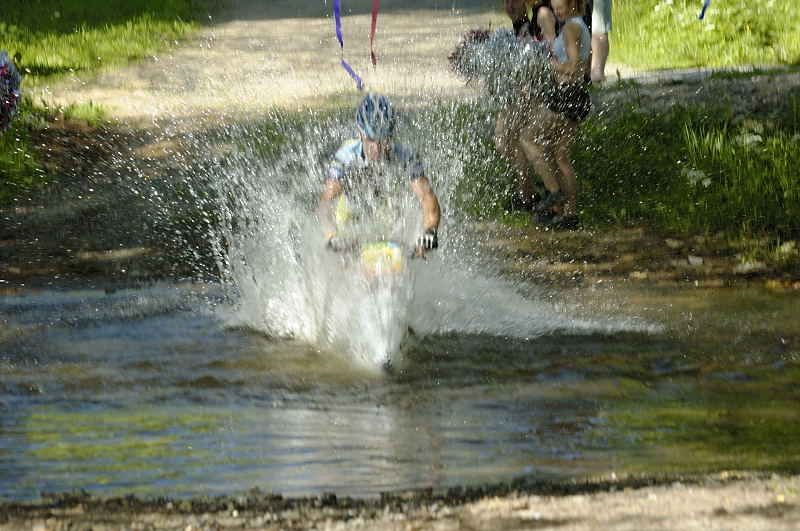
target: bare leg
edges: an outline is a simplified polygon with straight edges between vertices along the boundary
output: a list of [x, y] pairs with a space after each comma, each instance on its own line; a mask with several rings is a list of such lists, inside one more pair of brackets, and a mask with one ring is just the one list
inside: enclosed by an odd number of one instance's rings
[[575, 172], [571, 162], [571, 149], [575, 139], [579, 123], [561, 118], [564, 124], [558, 139], [555, 142], [555, 161], [559, 169], [558, 178], [561, 189], [566, 198], [563, 207], [565, 216], [575, 216], [577, 213], [576, 201], [577, 185], [577, 180]]
[[529, 114], [530, 120], [520, 135], [519, 143], [528, 161], [539, 175], [546, 189], [552, 193], [560, 190], [558, 175], [559, 169], [556, 163], [555, 154], [555, 146], [554, 139], [558, 137], [553, 129], [553, 125], [558, 116], [546, 108], [537, 106], [532, 108]]
[[608, 33], [603, 34], [593, 34], [591, 38], [591, 79], [595, 82], [602, 82], [606, 80], [604, 72], [609, 51], [609, 44]]
[[525, 131], [520, 137], [519, 142], [523, 152], [527, 160], [533, 167], [541, 179], [546, 189], [551, 192], [555, 192], [560, 189], [558, 175], [559, 168], [556, 164], [554, 151], [551, 146], [551, 142], [547, 140], [542, 140], [534, 137], [529, 131]]
[[495, 132], [495, 149], [512, 167], [517, 175], [517, 181], [519, 197], [523, 201], [531, 201], [534, 194], [534, 189], [531, 177], [528, 171], [528, 160], [525, 154], [521, 148], [517, 137], [518, 133], [512, 125], [512, 117], [510, 112], [504, 109], [500, 113], [497, 120]]

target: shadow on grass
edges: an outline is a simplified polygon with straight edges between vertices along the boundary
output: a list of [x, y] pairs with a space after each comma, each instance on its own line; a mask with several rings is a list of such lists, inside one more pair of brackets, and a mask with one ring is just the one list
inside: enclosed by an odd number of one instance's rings
[[196, 20], [202, 22], [201, 16], [206, 9], [213, 9], [221, 0], [207, 0], [200, 2], [189, 0], [169, 0], [163, 1], [143, 0], [40, 0], [35, 2], [13, 2], [4, 8], [4, 24], [6, 32], [15, 30], [22, 34], [31, 34], [42, 33], [54, 35], [63, 35], [73, 33], [78, 29], [102, 29], [112, 25], [128, 24], [135, 19], [147, 15], [151, 20], [164, 22]]

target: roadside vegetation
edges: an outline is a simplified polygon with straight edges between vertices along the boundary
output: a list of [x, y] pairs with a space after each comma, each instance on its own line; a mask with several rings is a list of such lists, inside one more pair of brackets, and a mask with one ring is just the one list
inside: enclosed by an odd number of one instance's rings
[[17, 65], [26, 78], [27, 83], [36, 82], [54, 75], [98, 69], [122, 64], [157, 53], [171, 42], [184, 36], [195, 28], [199, 4], [191, 0], [33, 0], [24, 2], [14, 1], [3, 7], [3, 19], [0, 23], [0, 48], [19, 58]]
[[582, 130], [578, 144], [587, 148], [576, 150], [576, 169], [586, 179], [581, 190], [586, 217], [596, 223], [641, 221], [654, 228], [681, 233], [715, 233], [723, 231], [747, 237], [770, 234], [789, 239], [800, 235], [800, 136], [800, 97], [796, 96], [770, 117], [738, 118], [722, 108], [709, 113], [708, 109], [676, 108], [665, 114], [643, 113], [634, 108], [610, 120], [591, 120]]
[[[0, 48], [13, 57], [20, 73], [24, 76], [23, 91], [65, 75], [96, 71], [154, 55], [190, 33], [198, 26], [197, 18], [216, 4], [215, 0], [13, 0], [3, 5], [0, 23]], [[38, 149], [33, 140], [38, 129], [56, 115], [96, 124], [106, 118], [103, 109], [91, 104], [55, 110], [45, 102], [34, 102], [28, 97], [23, 97], [19, 114], [7, 131], [0, 133], [0, 206], [34, 186], [45, 173], [38, 163]]]
[[[575, 167], [579, 177], [579, 206], [583, 226], [600, 228], [621, 224], [638, 224], [665, 234], [680, 235], [720, 235], [729, 240], [760, 242], [753, 258], [768, 259], [765, 255], [800, 237], [800, 97], [796, 94], [768, 115], [744, 118], [725, 108], [676, 107], [666, 114], [650, 111], [634, 105], [608, 116], [590, 118], [581, 128], [573, 154]], [[510, 211], [509, 198], [516, 186], [512, 172], [494, 152], [492, 138], [477, 138], [478, 154], [468, 169], [468, 179], [461, 188], [465, 208], [478, 217], [501, 219], [510, 224], [529, 224], [528, 214]], [[468, 111], [463, 109], [454, 115], [455, 124], [467, 124], [461, 116]], [[798, 254], [788, 249], [795, 260]]]
[[44, 118], [38, 111], [34, 113], [28, 112], [31, 106], [27, 99], [21, 107], [21, 115], [12, 121], [10, 126], [4, 133], [0, 133], [0, 206], [4, 205], [17, 196], [33, 187], [41, 177], [44, 171], [38, 162], [38, 151], [33, 140], [33, 132], [44, 125]]
[[614, 0], [613, 27], [610, 61], [642, 69], [654, 69], [703, 66], [712, 67], [731, 67], [744, 65], [783, 66], [800, 64], [800, 11], [796, 2], [775, 0], [756, 2], [741, 0], [711, 1], [702, 21], [698, 17], [703, 4], [702, 0]]
[[29, 97], [25, 97], [22, 102], [19, 115], [12, 121], [8, 129], [0, 135], [0, 207], [32, 189], [46, 177], [46, 171], [39, 162], [39, 151], [42, 146], [37, 140], [41, 135], [42, 128], [56, 120], [81, 122], [96, 128], [109, 121], [107, 115], [102, 107], [91, 103], [85, 104], [73, 104], [63, 108], [49, 106], [45, 103], [35, 104]]

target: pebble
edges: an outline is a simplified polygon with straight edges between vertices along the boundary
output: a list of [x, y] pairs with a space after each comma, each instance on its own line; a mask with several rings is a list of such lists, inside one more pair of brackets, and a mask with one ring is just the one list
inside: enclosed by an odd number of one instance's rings
[[687, 259], [690, 265], [695, 266], [700, 266], [704, 264], [704, 260], [702, 257], [694, 255], [688, 255]]

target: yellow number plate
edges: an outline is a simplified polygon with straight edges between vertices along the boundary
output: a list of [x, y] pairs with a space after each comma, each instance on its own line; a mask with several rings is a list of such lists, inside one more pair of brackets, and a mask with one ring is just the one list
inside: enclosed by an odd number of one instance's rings
[[404, 264], [402, 247], [392, 242], [377, 242], [362, 245], [361, 250], [361, 264], [363, 272], [367, 275], [383, 275], [397, 272], [402, 270]]

